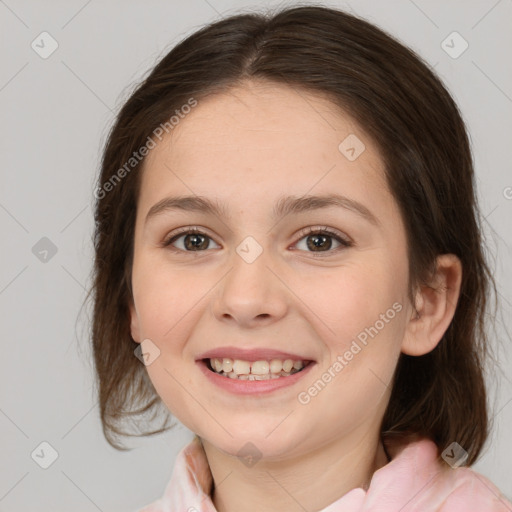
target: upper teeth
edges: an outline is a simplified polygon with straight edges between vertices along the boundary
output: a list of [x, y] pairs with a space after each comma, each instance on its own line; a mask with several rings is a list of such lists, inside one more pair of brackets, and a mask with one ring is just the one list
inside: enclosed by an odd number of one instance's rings
[[213, 369], [218, 373], [223, 372], [230, 373], [232, 372], [237, 375], [268, 375], [269, 373], [278, 374], [283, 371], [289, 373], [292, 369], [299, 370], [304, 366], [303, 360], [295, 360], [287, 359], [283, 361], [278, 359], [273, 359], [269, 361], [261, 360], [252, 362], [244, 360], [225, 358], [211, 358], [210, 363]]

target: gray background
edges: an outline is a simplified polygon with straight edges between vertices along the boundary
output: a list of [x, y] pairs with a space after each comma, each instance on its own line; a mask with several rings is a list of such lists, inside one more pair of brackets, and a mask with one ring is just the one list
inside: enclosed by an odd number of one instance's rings
[[[48, 1], [0, 0], [1, 66], [0, 70], [1, 154], [0, 222], [2, 233], [0, 280], [1, 335], [3, 352], [0, 391], [1, 464], [0, 469], [0, 512], [72, 510], [78, 512], [135, 510], [161, 496], [171, 474], [176, 454], [193, 436], [183, 425], [164, 435], [131, 441], [132, 452], [117, 452], [106, 443], [101, 432], [96, 399], [92, 391], [92, 367], [88, 345], [88, 314], [80, 310], [92, 265], [93, 190], [101, 149], [114, 115], [135, 84], [175, 43], [207, 22], [241, 10], [286, 4], [282, 2], [252, 2], [227, 0], [151, 1]], [[490, 478], [510, 499], [512, 495], [512, 436], [512, 386], [503, 374], [512, 374], [512, 349], [504, 328], [511, 329], [511, 250], [512, 178], [510, 170], [512, 72], [510, 64], [512, 0], [453, 1], [398, 0], [392, 1], [322, 2], [358, 13], [391, 33], [422, 55], [437, 71], [458, 102], [471, 134], [487, 245], [499, 287], [502, 313], [497, 322], [502, 341], [495, 350], [502, 369], [489, 381], [495, 428], [484, 455], [473, 468]], [[455, 30], [470, 44], [467, 50], [456, 59], [447, 54], [440, 43]], [[45, 60], [30, 47], [43, 30], [49, 32], [60, 46]], [[59, 453], [57, 460], [45, 471], [30, 456], [44, 440]], [[58, 251], [37, 254], [49, 246], [46, 236]], [[461, 48], [456, 40], [453, 52]]]

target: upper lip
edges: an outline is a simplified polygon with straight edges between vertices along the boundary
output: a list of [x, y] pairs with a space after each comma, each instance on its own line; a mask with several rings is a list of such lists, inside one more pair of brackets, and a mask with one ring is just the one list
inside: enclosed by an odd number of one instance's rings
[[239, 347], [227, 346], [209, 350], [198, 356], [197, 360], [216, 358], [227, 358], [252, 361], [278, 359], [283, 360], [290, 359], [294, 361], [300, 360], [303, 361], [313, 361], [313, 358], [269, 348], [263, 348], [243, 349]]

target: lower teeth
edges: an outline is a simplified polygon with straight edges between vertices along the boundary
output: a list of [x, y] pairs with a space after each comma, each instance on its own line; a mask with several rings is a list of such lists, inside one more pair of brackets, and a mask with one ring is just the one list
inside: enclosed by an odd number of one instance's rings
[[282, 371], [278, 374], [270, 373], [265, 375], [261, 375], [247, 374], [238, 375], [234, 372], [227, 373], [223, 371], [224, 372], [214, 372], [225, 377], [238, 380], [267, 380], [276, 379], [289, 376], [301, 371], [293, 368], [291, 372], [286, 372]]

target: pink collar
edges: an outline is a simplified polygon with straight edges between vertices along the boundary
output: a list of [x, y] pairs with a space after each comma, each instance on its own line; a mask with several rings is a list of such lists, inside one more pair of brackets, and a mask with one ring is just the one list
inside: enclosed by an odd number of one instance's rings
[[[379, 510], [379, 512], [388, 512], [420, 510], [427, 512], [441, 510], [445, 512], [459, 512], [463, 510], [476, 510], [490, 512], [512, 512], [512, 505], [489, 480], [468, 468], [453, 469], [438, 457], [436, 444], [431, 440], [424, 438], [407, 444], [395, 442], [388, 450], [392, 457], [391, 461], [374, 473], [368, 491], [361, 488], [355, 488], [319, 512], [357, 512]], [[217, 512], [210, 496], [213, 480], [204, 450], [197, 435], [177, 456], [173, 472], [163, 497], [137, 512]]]

